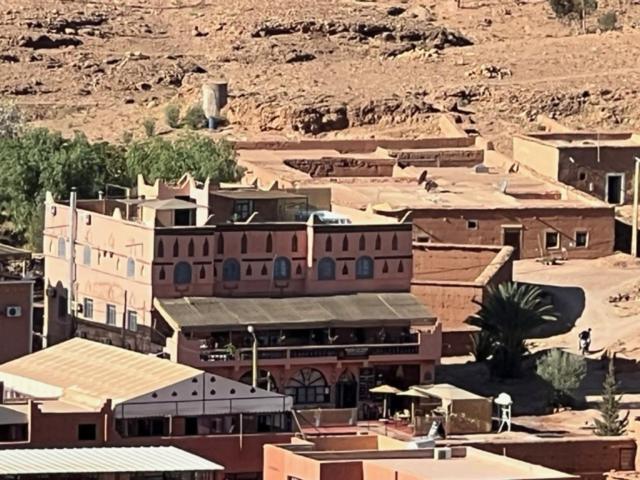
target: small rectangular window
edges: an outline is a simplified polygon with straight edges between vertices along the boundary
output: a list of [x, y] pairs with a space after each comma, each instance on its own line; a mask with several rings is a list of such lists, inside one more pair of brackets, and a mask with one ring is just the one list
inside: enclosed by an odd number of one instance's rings
[[129, 310], [127, 313], [127, 329], [131, 331], [137, 331], [137, 312]]
[[96, 440], [96, 424], [78, 424], [78, 441], [89, 441]]
[[116, 306], [111, 304], [107, 304], [106, 309], [106, 321], [107, 325], [116, 325]]
[[546, 232], [545, 235], [545, 248], [548, 249], [555, 249], [559, 248], [559, 236], [558, 232], [552, 231], [554, 232]]
[[471, 230], [475, 230], [478, 229], [478, 221], [476, 220], [468, 220], [467, 223], [467, 229]]
[[89, 298], [84, 298], [83, 309], [83, 313], [85, 318], [92, 319], [93, 317], [93, 300]]
[[584, 231], [580, 231], [575, 233], [575, 247], [578, 248], [586, 248], [588, 245], [588, 232]]

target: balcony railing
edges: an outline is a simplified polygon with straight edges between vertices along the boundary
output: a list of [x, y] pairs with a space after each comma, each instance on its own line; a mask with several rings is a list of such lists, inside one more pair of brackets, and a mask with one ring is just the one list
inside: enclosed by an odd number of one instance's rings
[[[341, 345], [285, 347], [262, 347], [258, 349], [258, 360], [281, 360], [303, 358], [319, 358], [352, 359], [365, 359], [376, 356], [399, 355], [417, 355], [419, 351], [419, 343], [409, 343], [403, 344], [392, 343], [386, 344]], [[244, 361], [252, 361], [252, 350], [248, 348], [238, 349], [235, 354], [223, 349], [209, 349], [205, 348], [200, 350], [200, 359], [205, 362], [232, 362], [237, 360]]]

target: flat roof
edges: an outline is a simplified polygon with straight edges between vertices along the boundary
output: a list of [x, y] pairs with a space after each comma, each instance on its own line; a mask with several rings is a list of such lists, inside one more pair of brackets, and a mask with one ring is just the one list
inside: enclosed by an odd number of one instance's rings
[[258, 190], [249, 189], [245, 190], [233, 190], [229, 191], [225, 190], [220, 190], [212, 191], [211, 194], [222, 197], [239, 200], [259, 200], [282, 199], [306, 199], [307, 195], [297, 194], [282, 190]]
[[366, 463], [384, 467], [413, 476], [430, 480], [549, 480], [574, 479], [578, 477], [537, 465], [467, 447], [466, 456], [440, 460], [432, 458], [399, 458], [375, 460], [365, 460]]
[[23, 475], [117, 473], [184, 472], [209, 472], [223, 470], [223, 466], [202, 458], [173, 446], [161, 446], [157, 447], [113, 447], [50, 449], [16, 449], [0, 450], [0, 475]]
[[118, 403], [193, 377], [202, 373], [197, 369], [152, 356], [138, 353], [129, 350], [79, 338], [74, 338], [67, 341], [0, 365], [0, 381], [4, 376], [25, 378], [43, 385], [60, 389], [62, 394], [66, 389], [104, 400], [111, 399]]
[[487, 400], [486, 398], [467, 391], [455, 386], [444, 383], [442, 384], [413, 386], [412, 388], [418, 391], [443, 400]]
[[630, 132], [624, 132], [620, 133], [614, 132], [594, 132], [578, 131], [576, 132], [530, 133], [522, 135], [516, 135], [516, 137], [527, 139], [534, 139], [542, 143], [559, 148], [567, 147], [574, 148], [617, 147], [640, 147], [640, 137]]
[[32, 255], [30, 251], [18, 248], [4, 243], [0, 243], [0, 260], [25, 260], [30, 259]]
[[144, 207], [159, 210], [191, 209], [195, 209], [199, 206], [195, 203], [180, 199], [174, 198], [169, 199], [160, 199], [146, 200], [140, 204]]
[[267, 327], [290, 325], [305, 327], [318, 326], [328, 326], [374, 322], [381, 327], [385, 322], [394, 323], [401, 321], [421, 321], [425, 324], [432, 325], [436, 322], [435, 316], [410, 293], [359, 293], [348, 295], [316, 296], [279, 298], [229, 298], [207, 297], [187, 297], [176, 299], [156, 299], [155, 304], [162, 314], [181, 328], [190, 327], [238, 327], [250, 325]]

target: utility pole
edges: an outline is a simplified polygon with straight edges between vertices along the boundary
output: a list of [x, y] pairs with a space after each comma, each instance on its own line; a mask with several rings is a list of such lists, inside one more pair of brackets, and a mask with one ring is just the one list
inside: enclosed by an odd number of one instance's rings
[[258, 377], [258, 343], [254, 328], [251, 324], [247, 327], [247, 331], [252, 335], [252, 387], [257, 389]]
[[639, 199], [640, 177], [640, 158], [634, 157], [635, 162], [634, 179], [633, 197], [632, 220], [631, 250], [632, 257], [637, 257], [638, 225], [638, 207]]

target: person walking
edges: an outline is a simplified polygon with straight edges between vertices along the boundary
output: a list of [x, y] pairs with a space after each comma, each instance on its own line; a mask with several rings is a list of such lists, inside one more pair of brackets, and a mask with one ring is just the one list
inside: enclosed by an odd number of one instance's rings
[[589, 352], [591, 341], [591, 328], [589, 328], [580, 332], [578, 336], [579, 340], [579, 349], [581, 354], [584, 355], [588, 354]]

